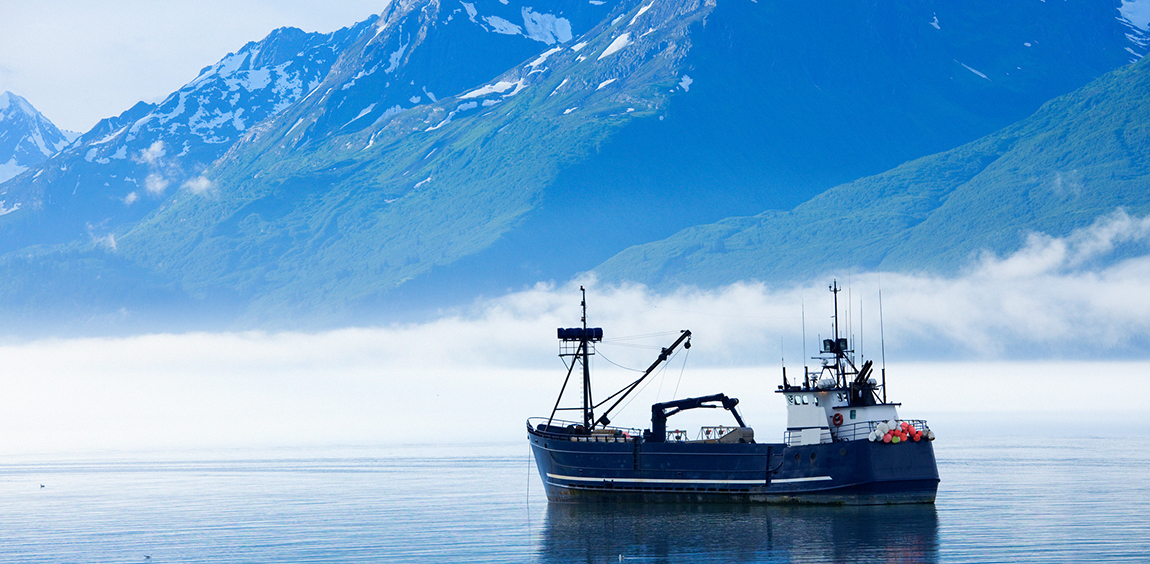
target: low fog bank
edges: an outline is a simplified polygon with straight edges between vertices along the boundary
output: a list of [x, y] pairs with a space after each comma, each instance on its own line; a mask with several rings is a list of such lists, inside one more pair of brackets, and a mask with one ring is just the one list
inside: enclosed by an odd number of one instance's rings
[[[685, 329], [693, 331], [692, 349], [679, 351], [613, 421], [622, 426], [647, 427], [651, 402], [721, 392], [741, 399], [740, 409], [760, 440], [780, 441], [786, 417], [783, 403], [775, 394], [784, 364], [792, 381], [801, 378], [821, 339], [833, 336], [831, 279], [839, 281], [839, 331], [852, 339], [859, 357], [887, 369], [889, 400], [903, 402], [902, 417], [927, 419], [941, 437], [1004, 431], [1041, 434], [1144, 433], [1150, 429], [1150, 415], [1136, 403], [1150, 392], [1145, 376], [1150, 363], [1150, 257], [1142, 253], [1100, 263], [1148, 236], [1150, 222], [1117, 215], [1063, 239], [1033, 234], [1024, 250], [1007, 257], [985, 255], [957, 276], [844, 272], [784, 288], [746, 282], [712, 290], [687, 289], [661, 295], [639, 285], [604, 286], [589, 278], [562, 285], [542, 284], [424, 323], [326, 331], [159, 334], [109, 338], [44, 339], [0, 345], [0, 366], [7, 384], [0, 398], [0, 453], [66, 453], [108, 450], [495, 442], [521, 441], [526, 417], [548, 415], [567, 371], [557, 355], [556, 328], [580, 325], [580, 285], [587, 287], [587, 325], [605, 329], [594, 360], [596, 397], [601, 398], [630, 381]], [[699, 423], [694, 413], [671, 422], [689, 430]], [[708, 413], [708, 422], [727, 423], [725, 414]]]
[[[522, 440], [526, 418], [549, 415], [566, 372], [550, 339], [538, 335], [503, 349], [514, 337], [472, 343], [464, 336], [431, 332], [417, 339], [422, 327], [405, 330], [348, 330], [317, 335], [205, 334], [38, 342], [27, 346], [0, 348], [7, 386], [0, 398], [0, 455], [70, 454], [120, 450], [159, 450], [421, 444], [514, 443]], [[1150, 383], [1143, 376], [1150, 368], [1150, 361], [889, 362], [887, 373], [890, 401], [902, 402], [901, 417], [927, 420], [942, 438], [1008, 433], [1063, 436], [1134, 434], [1150, 431], [1150, 416], [1135, 403], [1150, 392]], [[651, 402], [722, 392], [741, 399], [739, 408], [760, 441], [780, 441], [785, 423], [784, 403], [774, 391], [782, 379], [778, 365], [708, 366], [702, 340], [673, 356], [612, 419], [619, 426], [648, 428]], [[658, 350], [604, 345], [595, 359], [596, 396], [601, 398], [636, 378], [637, 373], [617, 367], [646, 368]], [[730, 416], [720, 410], [701, 410], [674, 417], [670, 425], [696, 435], [699, 424], [731, 424]], [[552, 367], [535, 367], [520, 354], [531, 349], [531, 358], [552, 358]], [[651, 340], [665, 344], [670, 335]], [[789, 376], [802, 370], [791, 365]]]

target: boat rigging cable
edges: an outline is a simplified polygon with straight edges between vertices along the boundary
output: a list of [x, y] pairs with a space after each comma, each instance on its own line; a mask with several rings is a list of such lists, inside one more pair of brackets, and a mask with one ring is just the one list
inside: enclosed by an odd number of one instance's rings
[[685, 357], [683, 362], [678, 380], [677, 379], [675, 390], [671, 397], [677, 397], [677, 391], [681, 382], [682, 376], [685, 371], [686, 362], [690, 352], [689, 347], [686, 351]]
[[[625, 410], [634, 399], [641, 395], [649, 385], [651, 381], [648, 381], [639, 389], [637, 394], [630, 399], [620, 407], [620, 410]], [[665, 377], [666, 370], [668, 366], [663, 366], [660, 370], [660, 375], [659, 379], [660, 383], [660, 389], [657, 393], [657, 400], [661, 393], [661, 387]], [[678, 352], [676, 350], [668, 360], [668, 365], [670, 360], [678, 356]], [[685, 370], [686, 359], [685, 357], [683, 365], [683, 370]], [[618, 395], [619, 392], [611, 396]], [[680, 378], [681, 379], [682, 372], [681, 371]], [[687, 352], [689, 353], [689, 348]], [[603, 401], [608, 401], [609, 399]]]

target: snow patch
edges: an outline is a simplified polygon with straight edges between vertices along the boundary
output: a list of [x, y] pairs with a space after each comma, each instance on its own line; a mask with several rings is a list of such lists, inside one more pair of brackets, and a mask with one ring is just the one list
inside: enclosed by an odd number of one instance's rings
[[417, 189], [430, 182], [433, 178], [434, 177], [430, 176], [414, 185], [414, 188]]
[[936, 29], [941, 29], [939, 23], [939, 21], [937, 17], [937, 14], [935, 14], [932, 21], [931, 20], [930, 25], [934, 27]]
[[230, 54], [220, 61], [208, 69], [187, 85], [189, 87], [194, 89], [198, 85], [206, 81], [213, 76], [227, 76], [232, 74], [240, 68], [247, 59], [250, 54], [246, 52], [242, 52], [238, 54]]
[[21, 204], [17, 202], [10, 208], [5, 207], [6, 201], [0, 199], [0, 216], [16, 211], [20, 208]]
[[1136, 27], [1144, 31], [1150, 31], [1150, 0], [1123, 0], [1122, 4], [1119, 8], [1121, 17]]
[[544, 63], [548, 58], [551, 55], [562, 50], [562, 47], [555, 47], [543, 53], [536, 59], [532, 62], [527, 65], [526, 67], [535, 68]]
[[600, 60], [621, 50], [631, 44], [630, 33], [624, 33], [616, 38], [598, 58]]
[[642, 7], [630, 21], [627, 25], [628, 27], [634, 24], [638, 18], [648, 11], [653, 5], [653, 2]]
[[688, 75], [684, 75], [679, 83], [679, 85], [685, 92], [689, 91], [689, 87], [694, 81]]
[[464, 8], [467, 12], [471, 22], [476, 23], [477, 8], [471, 3], [461, 2]]
[[358, 115], [343, 126], [341, 128], [346, 126], [370, 113], [376, 105], [374, 102], [356, 114]]
[[109, 134], [97, 141], [90, 143], [90, 145], [99, 145], [107, 143], [113, 140], [118, 136], [125, 131], [126, 127], [124, 127]]
[[516, 82], [500, 81], [494, 84], [485, 86], [460, 96], [461, 99], [467, 99], [479, 97], [494, 93], [502, 94], [513, 87], [519, 84], [519, 81]]
[[553, 91], [549, 96], [550, 97], [555, 95], [563, 86], [567, 84], [569, 80], [568, 78], [564, 78], [564, 79]]
[[401, 113], [404, 109], [398, 104], [385, 110], [381, 116], [377, 118], [373, 125], [380, 123], [389, 117]]
[[297, 121], [288, 131], [285, 135], [290, 135], [292, 131], [304, 121], [304, 120], [305, 119], [301, 118], [297, 120]]
[[418, 104], [422, 98], [419, 96], [413, 96], [408, 100], [413, 104]]
[[521, 12], [524, 19], [524, 26], [526, 30], [526, 36], [531, 39], [551, 45], [557, 42], [564, 43], [572, 39], [572, 28], [569, 20], [554, 15], [533, 12], [530, 8], [524, 7]]
[[572, 46], [571, 49], [573, 52], [577, 52], [584, 48], [588, 43], [587, 41], [582, 41]]
[[390, 54], [389, 59], [389, 66], [385, 70], [385, 74], [390, 74], [398, 68], [401, 59], [409, 43], [405, 43], [400, 46], [398, 50]]
[[600, 90], [609, 85], [613, 83], [618, 79], [616, 78], [612, 78], [607, 80], [600, 83], [596, 89], [596, 90]]
[[565, 110], [563, 113], [565, 115], [569, 114], [578, 109], [578, 107], [573, 107]]
[[448, 114], [446, 118], [439, 123], [425, 130], [426, 131], [433, 131], [442, 127], [452, 121], [452, 120], [458, 112], [465, 111], [478, 107], [479, 103], [476, 101], [471, 101], [459, 105], [452, 111]]
[[[0, 182], [3, 182], [24, 172], [28, 167], [17, 165], [13, 156], [8, 163], [0, 164]], [[16, 208], [6, 211], [3, 210], [3, 202], [0, 200], [0, 215], [7, 213], [16, 209]]]
[[492, 31], [496, 33], [510, 35], [522, 35], [522, 30], [520, 26], [497, 16], [489, 16], [483, 18], [486, 23], [492, 27]]
[[989, 81], [990, 79], [986, 75], [971, 67], [963, 63], [956, 61], [965, 68], [971, 72]]
[[254, 70], [239, 72], [232, 76], [223, 80], [231, 92], [242, 88], [248, 91], [260, 90], [268, 86], [271, 82], [271, 73], [272, 69], [265, 68]]

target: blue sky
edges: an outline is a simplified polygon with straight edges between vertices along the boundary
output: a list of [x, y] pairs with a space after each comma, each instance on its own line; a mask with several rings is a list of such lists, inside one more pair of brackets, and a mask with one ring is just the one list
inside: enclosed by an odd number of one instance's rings
[[38, 0], [34, 2], [5, 1], [0, 22], [0, 90], [20, 94], [61, 129], [84, 132], [100, 119], [121, 113], [139, 101], [156, 102], [196, 77], [200, 69], [212, 64], [250, 41], [259, 40], [276, 28], [288, 26], [325, 33], [354, 24], [382, 11], [390, 0], [341, 0], [332, 3], [303, 0], [188, 0], [174, 3], [154, 0]]

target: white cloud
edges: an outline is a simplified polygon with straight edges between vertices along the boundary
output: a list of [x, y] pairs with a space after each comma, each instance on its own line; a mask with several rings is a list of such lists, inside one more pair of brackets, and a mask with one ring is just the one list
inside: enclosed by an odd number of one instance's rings
[[162, 177], [161, 175], [153, 173], [148, 175], [145, 179], [145, 188], [151, 193], [155, 195], [162, 195], [166, 188], [170, 185], [170, 181]]
[[159, 140], [153, 143], [148, 149], [141, 150], [139, 156], [139, 161], [154, 165], [166, 154], [165, 145], [163, 141]]
[[214, 187], [213, 182], [207, 178], [202, 176], [198, 176], [184, 182], [181, 187], [188, 190], [197, 195], [203, 195], [211, 191]]
[[112, 251], [117, 251], [117, 244], [114, 235], [110, 233], [99, 237], [92, 235], [93, 243]]
[[139, 198], [138, 194], [134, 191], [126, 195], [122, 200], [125, 205], [130, 205], [136, 202]]

